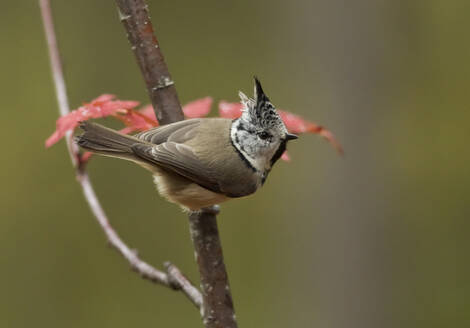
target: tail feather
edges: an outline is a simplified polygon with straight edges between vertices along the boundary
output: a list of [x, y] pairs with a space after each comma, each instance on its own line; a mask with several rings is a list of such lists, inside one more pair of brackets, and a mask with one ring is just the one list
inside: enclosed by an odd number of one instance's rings
[[125, 135], [96, 123], [86, 122], [82, 122], [79, 127], [85, 132], [81, 135], [76, 137], [75, 140], [80, 147], [98, 154], [129, 159], [133, 160], [135, 156], [132, 150], [132, 145], [144, 143], [143, 141], [131, 136]]

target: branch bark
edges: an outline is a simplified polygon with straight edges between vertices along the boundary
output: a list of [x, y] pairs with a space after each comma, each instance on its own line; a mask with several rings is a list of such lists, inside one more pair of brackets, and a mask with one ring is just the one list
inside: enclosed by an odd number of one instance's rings
[[[173, 81], [170, 75], [157, 40], [150, 20], [148, 6], [144, 0], [116, 0], [119, 11], [120, 18], [126, 30], [131, 47], [135, 55], [147, 87], [157, 118], [161, 124], [166, 124], [184, 119], [183, 114]], [[189, 217], [190, 225], [190, 232], [193, 242], [197, 261], [201, 278], [203, 305], [201, 313], [203, 317], [204, 325], [208, 328], [222, 327], [227, 328], [233, 328], [237, 327], [236, 319], [227, 274], [223, 258], [222, 248], [217, 225], [215, 209], [209, 209], [204, 211], [191, 213]]]
[[216, 220], [216, 214], [207, 211], [201, 212], [194, 212], [190, 214], [190, 225], [191, 237], [194, 245], [196, 260], [198, 264], [201, 278], [201, 285], [203, 296], [203, 320], [206, 327], [214, 327], [235, 328], [237, 325], [227, 273], [225, 267], [221, 243]]
[[116, 0], [118, 7], [120, 19], [126, 29], [129, 42], [136, 58], [146, 84], [148, 93], [154, 108], [156, 116], [160, 124], [166, 124], [182, 120], [184, 117], [174, 84], [161, 51], [150, 20], [148, 6], [145, 1], [139, 0]]
[[[95, 193], [88, 175], [79, 162], [79, 152], [78, 147], [72, 142], [71, 135], [69, 131], [66, 136], [67, 147], [76, 173], [77, 180], [81, 186], [86, 200], [90, 208], [105, 234], [109, 242], [129, 263], [132, 269], [138, 273], [144, 278], [156, 283], [166, 286], [175, 290], [180, 290], [187, 296], [189, 300], [199, 308], [202, 306], [202, 295], [180, 271], [180, 270], [170, 263], [165, 264], [167, 271], [166, 273], [155, 268], [140, 259], [135, 251], [131, 249], [125, 244], [111, 225]], [[40, 0], [39, 2], [46, 36], [51, 66], [59, 109], [60, 115], [65, 115], [69, 113], [70, 108], [67, 96], [65, 80], [63, 74], [62, 65], [58, 48], [53, 22], [50, 4], [49, 0]]]

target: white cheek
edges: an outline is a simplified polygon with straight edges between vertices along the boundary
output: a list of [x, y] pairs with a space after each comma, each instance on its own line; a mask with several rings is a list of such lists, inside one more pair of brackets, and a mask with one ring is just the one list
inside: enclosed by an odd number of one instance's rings
[[270, 160], [275, 150], [273, 150], [273, 143], [268, 140], [261, 140], [258, 136], [248, 133], [245, 131], [239, 132], [235, 126], [231, 129], [231, 136], [232, 140], [237, 140], [237, 132], [238, 134], [238, 139], [241, 145], [234, 143], [235, 146], [243, 155], [250, 163], [254, 168], [260, 172], [264, 172], [269, 168], [270, 164]]

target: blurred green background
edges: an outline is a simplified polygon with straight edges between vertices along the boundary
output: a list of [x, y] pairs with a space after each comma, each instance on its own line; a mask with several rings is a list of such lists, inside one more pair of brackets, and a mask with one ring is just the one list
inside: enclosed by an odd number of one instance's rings
[[[468, 41], [470, 2], [465, 0], [439, 1], [371, 0], [213, 1], [149, 1], [152, 20], [183, 104], [206, 95], [235, 102], [238, 89], [251, 92], [253, 74], [259, 75], [268, 94], [276, 105], [331, 128], [347, 151], [343, 159], [321, 138], [308, 135], [290, 145], [291, 163], [279, 162], [261, 192], [249, 198], [223, 204], [219, 221], [227, 265], [240, 327], [461, 327], [469, 325], [468, 235], [470, 210], [469, 125], [470, 45]], [[53, 132], [58, 113], [37, 1], [4, 2], [0, 14], [0, 89], [2, 93], [2, 138], [6, 143], [0, 164], [0, 327], [202, 327], [197, 310], [180, 294], [151, 284], [132, 273], [123, 259], [109, 247], [83, 199], [63, 142], [46, 150], [43, 142]], [[63, 56], [71, 106], [76, 107], [102, 93], [115, 93], [119, 98], [149, 101], [113, 1], [80, 1], [52, 1], [60, 48]], [[185, 214], [157, 196], [148, 172], [123, 161], [96, 157], [88, 169], [108, 215], [123, 238], [147, 260], [158, 266], [167, 259], [175, 263], [195, 282], [199, 281]]]

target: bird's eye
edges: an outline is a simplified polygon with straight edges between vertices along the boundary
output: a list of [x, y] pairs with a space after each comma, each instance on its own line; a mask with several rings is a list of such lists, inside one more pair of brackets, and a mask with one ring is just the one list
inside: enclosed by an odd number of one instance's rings
[[267, 132], [266, 131], [262, 131], [262, 132], [258, 134], [259, 138], [263, 140], [264, 140], [268, 139], [271, 135]]

